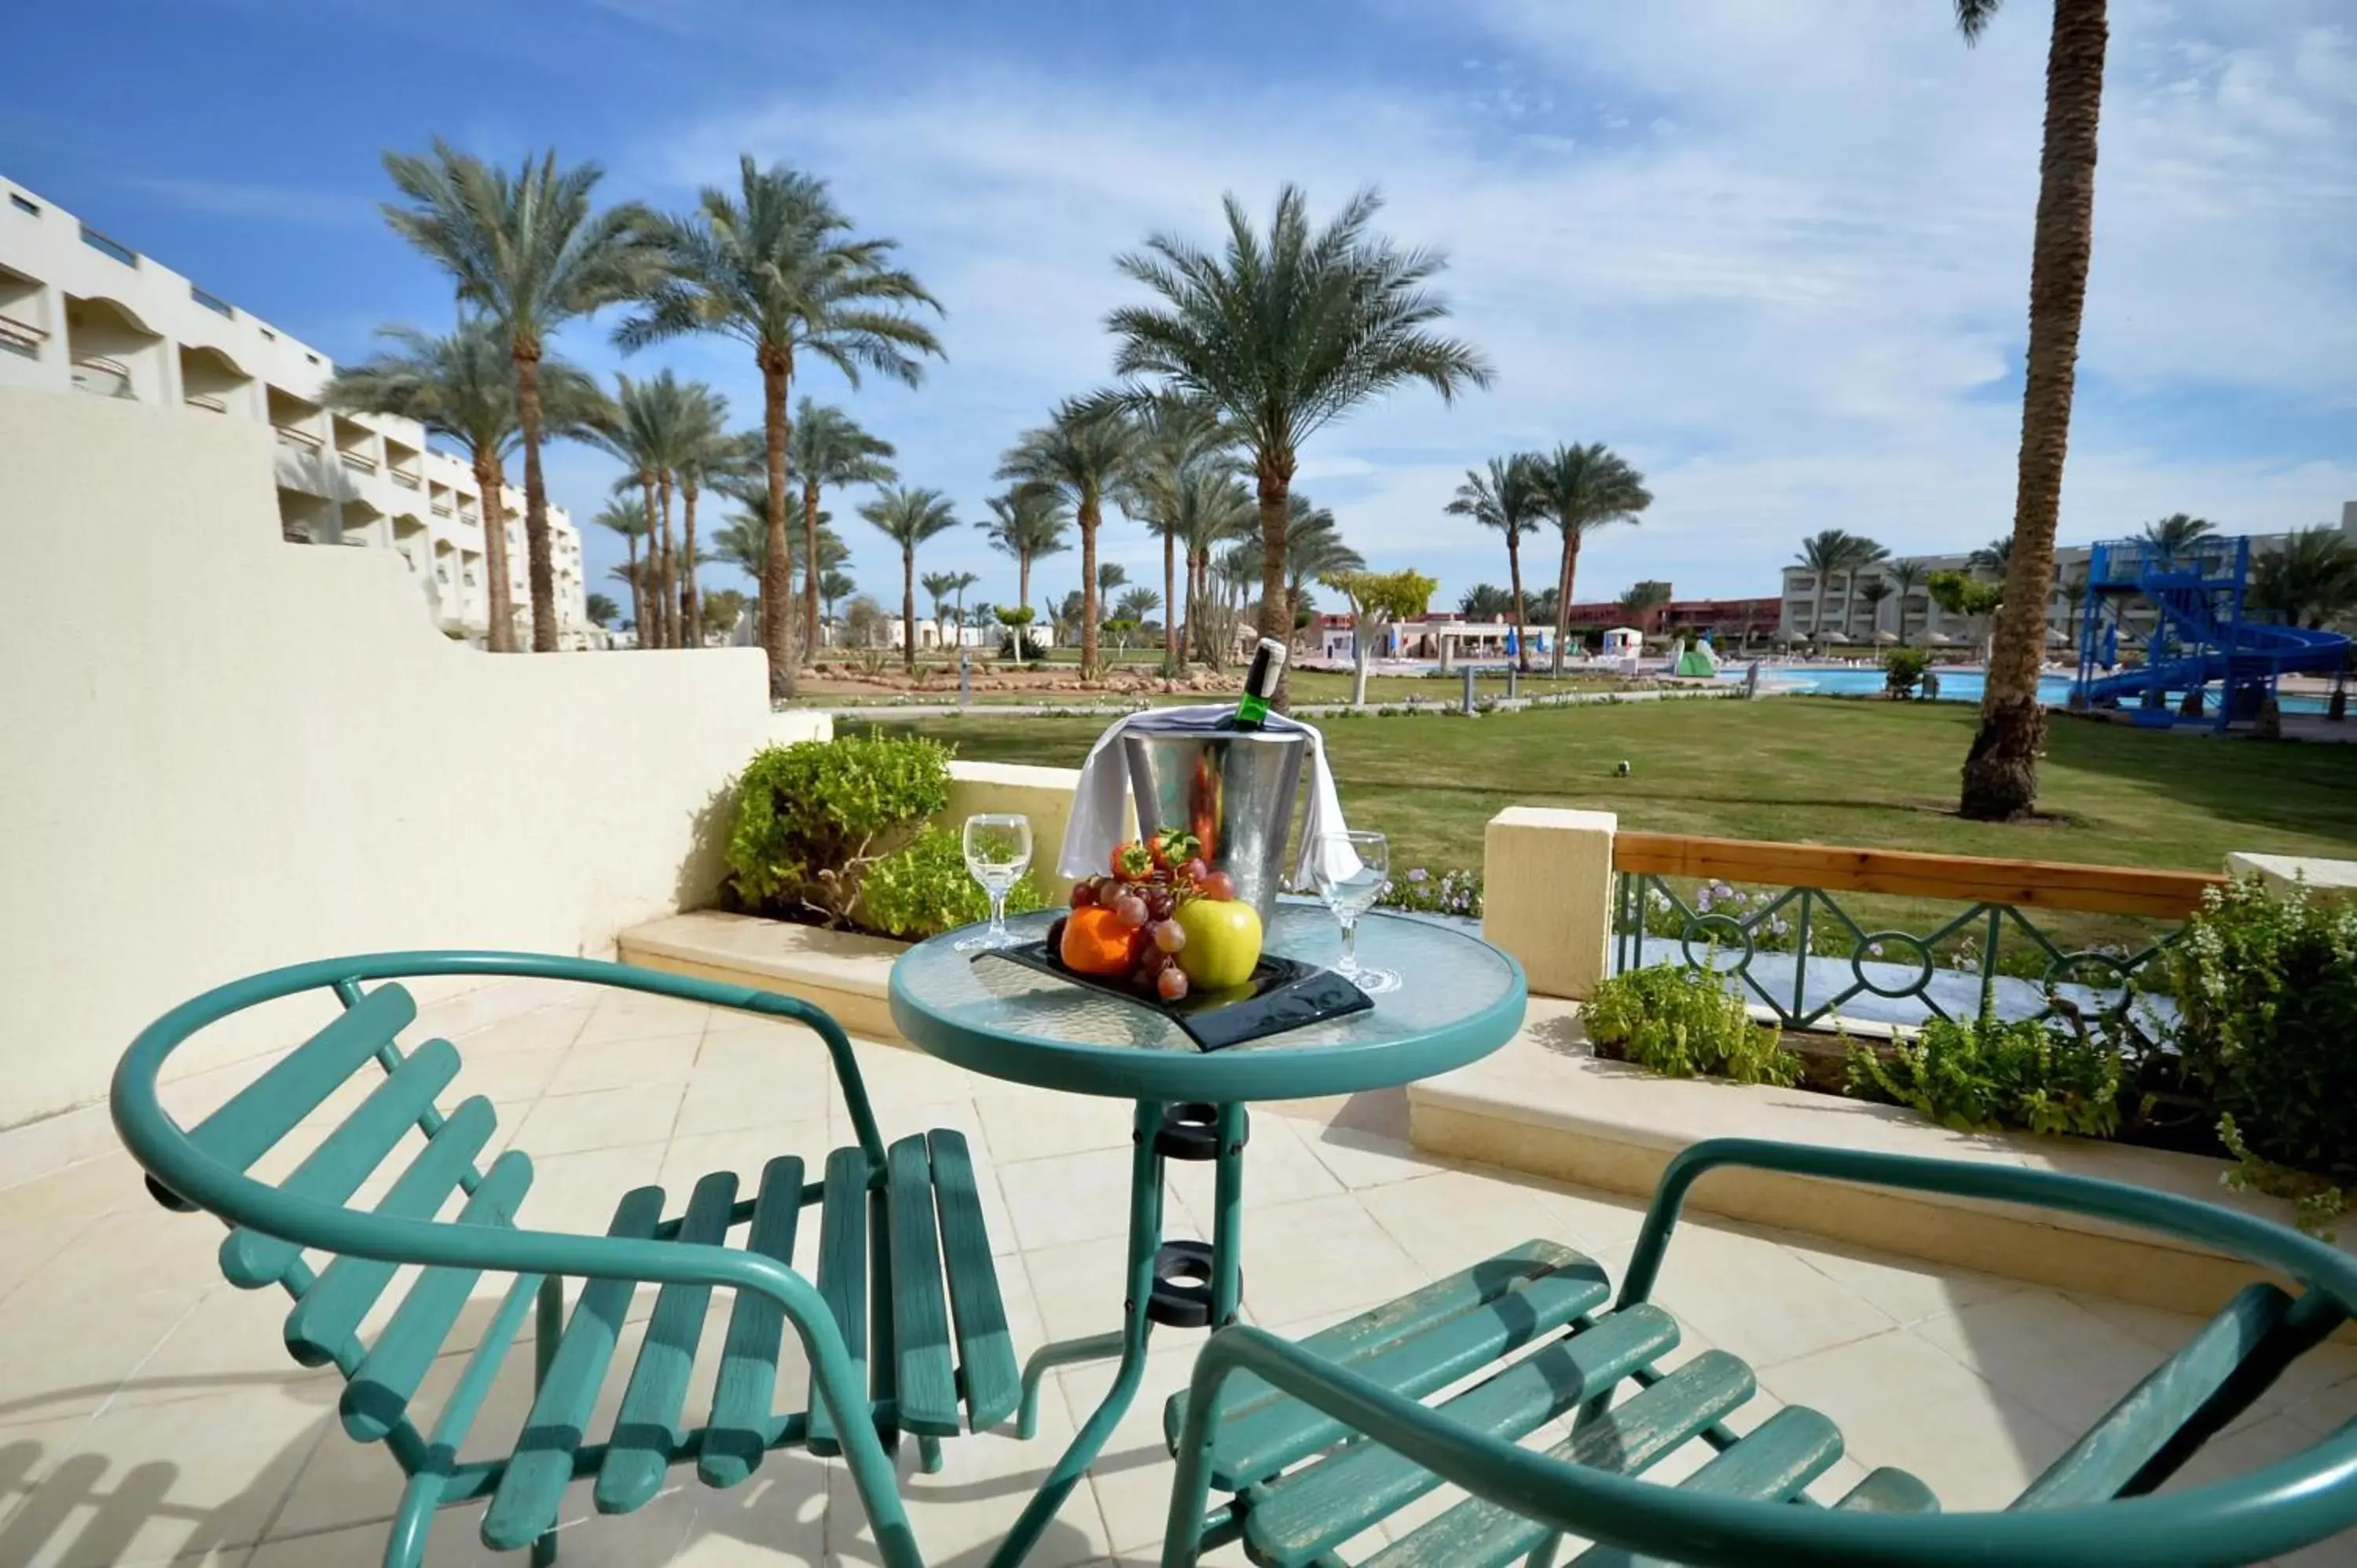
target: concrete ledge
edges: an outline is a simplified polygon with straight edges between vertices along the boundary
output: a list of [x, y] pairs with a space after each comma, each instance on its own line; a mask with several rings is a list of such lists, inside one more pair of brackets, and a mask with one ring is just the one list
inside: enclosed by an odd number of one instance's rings
[[[2288, 1204], [2222, 1187], [2224, 1161], [2081, 1139], [1951, 1133], [1903, 1111], [1806, 1091], [1663, 1079], [1590, 1055], [1573, 1004], [1534, 997], [1524, 1031], [1492, 1058], [1409, 1087], [1410, 1139], [1419, 1150], [1648, 1197], [1671, 1156], [1709, 1137], [1736, 1135], [2049, 1169], [2164, 1190], [2288, 1223]], [[1688, 1200], [1695, 1208], [1927, 1260], [2187, 1313], [2210, 1315], [2260, 1272], [2193, 1244], [2093, 1219], [2014, 1206], [1749, 1171], [1723, 1170], [1702, 1179]]]
[[703, 910], [654, 921], [621, 932], [617, 940], [621, 961], [663, 972], [764, 988], [802, 998], [825, 1009], [851, 1036], [905, 1044], [891, 1020], [888, 1004], [888, 972], [906, 945], [878, 937], [834, 931], [746, 915]]

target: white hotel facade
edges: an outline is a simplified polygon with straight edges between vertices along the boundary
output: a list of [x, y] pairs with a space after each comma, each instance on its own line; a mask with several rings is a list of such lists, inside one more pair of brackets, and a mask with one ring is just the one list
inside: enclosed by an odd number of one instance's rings
[[[410, 420], [328, 411], [319, 399], [334, 368], [328, 357], [99, 231], [36, 194], [0, 177], [0, 386], [124, 399], [192, 418], [266, 422], [274, 432], [273, 456], [282, 534], [288, 542], [395, 550], [405, 559], [431, 621], [450, 636], [480, 641], [490, 616], [481, 497], [469, 463], [427, 446], [423, 428]], [[565, 510], [551, 504], [549, 519], [562, 645], [581, 648], [590, 640], [579, 533]], [[529, 646], [529, 596], [520, 489], [505, 488], [502, 503], [518, 646]]]

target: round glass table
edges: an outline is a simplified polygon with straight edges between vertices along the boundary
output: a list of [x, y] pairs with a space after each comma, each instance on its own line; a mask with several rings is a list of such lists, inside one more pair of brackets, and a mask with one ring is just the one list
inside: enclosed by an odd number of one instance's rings
[[[1040, 1380], [1054, 1366], [1118, 1355], [1122, 1360], [1109, 1393], [1082, 1429], [992, 1560], [1000, 1568], [1023, 1560], [1135, 1398], [1152, 1325], [1219, 1327], [1234, 1321], [1241, 1299], [1241, 1231], [1247, 1101], [1322, 1096], [1404, 1084], [1474, 1061], [1504, 1045], [1522, 1026], [1525, 979], [1512, 958], [1460, 929], [1409, 917], [1371, 913], [1359, 923], [1360, 961], [1401, 974], [1399, 988], [1375, 996], [1371, 1009], [1209, 1052], [1158, 1009], [1097, 992], [985, 953], [956, 951], [957, 931], [918, 944], [894, 963], [889, 988], [891, 1012], [902, 1035], [925, 1052], [985, 1075], [1027, 1085], [1134, 1101], [1135, 1110], [1123, 1329], [1042, 1347], [1026, 1365], [1017, 1433], [1034, 1434]], [[1165, 1160], [1216, 1162], [1214, 1230], [1211, 1243], [1162, 1238]], [[1281, 900], [1264, 940], [1266, 951], [1329, 968], [1340, 955], [1339, 926], [1321, 904]], [[1039, 940], [1056, 913], [1047, 910], [1009, 921], [1017, 941]]]

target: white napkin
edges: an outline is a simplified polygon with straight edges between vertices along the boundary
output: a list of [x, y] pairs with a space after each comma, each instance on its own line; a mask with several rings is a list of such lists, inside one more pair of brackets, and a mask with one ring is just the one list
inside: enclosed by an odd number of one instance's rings
[[[1103, 874], [1125, 826], [1125, 807], [1131, 795], [1126, 750], [1118, 742], [1128, 728], [1143, 724], [1157, 730], [1213, 732], [1234, 714], [1232, 703], [1147, 709], [1122, 717], [1105, 730], [1084, 759], [1058, 867], [1060, 875], [1074, 879]], [[1309, 786], [1294, 880], [1307, 887], [1317, 854], [1351, 863], [1331, 867], [1338, 875], [1355, 871], [1356, 855], [1341, 842], [1320, 842], [1347, 831], [1319, 731], [1315, 726], [1273, 713], [1264, 722], [1267, 730], [1305, 735], [1308, 752]]]

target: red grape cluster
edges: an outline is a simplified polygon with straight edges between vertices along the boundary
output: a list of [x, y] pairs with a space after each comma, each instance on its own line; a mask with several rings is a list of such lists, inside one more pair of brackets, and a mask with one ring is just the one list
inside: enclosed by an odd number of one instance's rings
[[1049, 928], [1048, 944], [1071, 961], [1074, 951], [1064, 940], [1067, 921], [1083, 921], [1093, 929], [1108, 926], [1125, 936], [1125, 946], [1119, 950], [1122, 973], [1137, 988], [1173, 1003], [1188, 995], [1190, 983], [1178, 960], [1188, 942], [1187, 931], [1175, 917], [1180, 908], [1195, 899], [1225, 900], [1234, 897], [1234, 883], [1227, 873], [1211, 869], [1200, 855], [1200, 843], [1191, 834], [1168, 830], [1146, 841], [1128, 841], [1113, 851], [1109, 875], [1077, 881], [1071, 892], [1071, 914]]

